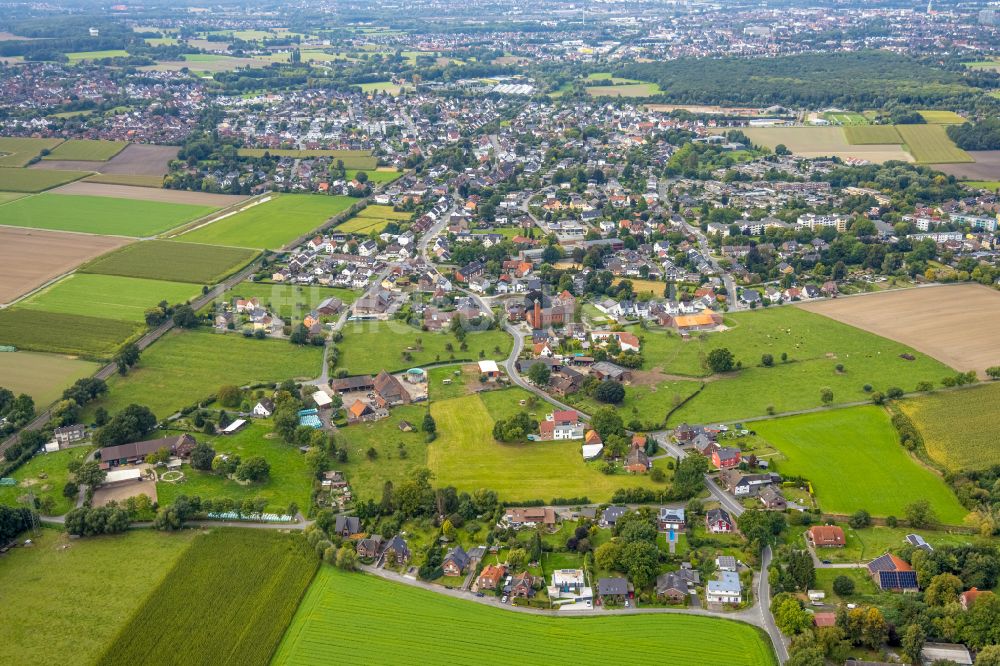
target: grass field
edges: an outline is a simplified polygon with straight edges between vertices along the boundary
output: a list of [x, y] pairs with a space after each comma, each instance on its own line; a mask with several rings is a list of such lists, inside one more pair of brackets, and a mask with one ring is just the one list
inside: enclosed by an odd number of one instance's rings
[[944, 126], [932, 124], [922, 125], [898, 125], [897, 129], [908, 149], [918, 163], [953, 163], [974, 162], [973, 158], [963, 150], [957, 147], [947, 134]]
[[993, 383], [959, 391], [931, 394], [901, 401], [899, 406], [921, 432], [928, 455], [936, 462], [953, 471], [985, 469], [1000, 464], [1000, 450], [997, 445], [995, 410], [1000, 398], [1000, 384]]
[[847, 515], [862, 508], [877, 516], [903, 516], [905, 506], [925, 498], [933, 505], [939, 520], [946, 524], [960, 525], [966, 512], [943, 479], [918, 463], [898, 444], [897, 435], [885, 410], [874, 405], [791, 417], [755, 423], [754, 429], [787, 458], [778, 461], [777, 470], [784, 475], [801, 475], [810, 480], [822, 511]]
[[902, 144], [903, 140], [895, 126], [889, 125], [855, 125], [845, 127], [844, 131], [847, 141], [853, 145], [876, 144]]
[[63, 496], [62, 490], [69, 477], [67, 466], [71, 460], [84, 461], [89, 451], [87, 447], [78, 447], [45, 454], [38, 454], [10, 475], [18, 481], [18, 485], [14, 487], [0, 487], [0, 504], [17, 505], [20, 498], [30, 492], [38, 501], [50, 496], [54, 503], [51, 515], [57, 516], [67, 513], [74, 505], [75, 497], [71, 500]]
[[36, 138], [0, 137], [0, 167], [22, 167], [28, 164], [32, 158], [39, 156], [42, 150], [50, 150], [62, 143], [62, 139], [54, 138], [48, 139]]
[[[729, 666], [767, 666], [776, 663], [767, 640], [749, 625], [711, 618], [668, 614], [593, 618], [542, 617], [493, 608], [363, 575], [345, 573], [324, 565], [311, 585], [274, 658], [275, 664], [330, 664], [355, 648], [358, 635], [365, 635], [367, 657], [382, 664], [445, 663], [495, 663], [500, 660], [523, 664], [549, 664], [554, 654], [570, 655], [577, 665], [606, 665], [608, 645], [628, 634], [629, 639], [615, 646], [616, 658], [624, 662], [694, 664]], [[501, 658], [494, 641], [482, 639], [486, 636], [517, 636], [517, 640], [505, 642]]]
[[409, 220], [413, 217], [413, 213], [402, 211], [396, 211], [392, 206], [380, 205], [368, 205], [358, 212], [358, 217], [364, 217], [380, 219], [402, 221]]
[[79, 315], [18, 308], [0, 309], [0, 345], [12, 345], [22, 350], [50, 352], [84, 356], [90, 358], [110, 358], [125, 341], [139, 332], [142, 328], [133, 323]]
[[75, 64], [87, 60], [89, 61], [108, 58], [125, 57], [129, 55], [127, 51], [120, 49], [112, 49], [110, 50], [87, 51], [81, 52], [70, 52], [66, 54], [69, 59], [70, 64]]
[[218, 530], [200, 535], [177, 561], [163, 580], [106, 648], [98, 663], [106, 665], [170, 662], [182, 663], [267, 665], [316, 572], [318, 560], [301, 536], [265, 530]]
[[[63, 533], [46, 528], [31, 548], [17, 548], [0, 558], [0, 585], [4, 590], [4, 603], [0, 605], [0, 626], [4, 626], [4, 640], [0, 642], [0, 659], [3, 663], [44, 666], [71, 657], [73, 662], [83, 664], [93, 663], [136, 609], [152, 594], [174, 564], [197, 537], [197, 531], [187, 531], [168, 534], [151, 530], [136, 530], [120, 535], [71, 540]], [[123, 562], [141, 563], [141, 566], [122, 566]], [[107, 573], [115, 570], [111, 585]]]
[[[667, 285], [666, 283], [654, 280], [634, 279], [628, 278], [628, 281], [632, 283], [633, 291], [637, 294], [648, 293], [653, 295], [654, 297], [659, 298], [663, 296]], [[617, 285], [623, 280], [620, 278], [613, 279], [613, 284]]]
[[333, 216], [351, 207], [357, 200], [346, 196], [292, 195], [273, 195], [271, 200], [185, 233], [179, 238], [188, 242], [241, 247], [277, 249], [320, 226]]
[[321, 369], [322, 347], [298, 347], [285, 341], [248, 339], [236, 334], [223, 335], [200, 331], [171, 333], [144, 352], [138, 365], [125, 377], [115, 377], [109, 381], [110, 392], [105, 398], [87, 408], [90, 413], [98, 406], [104, 406], [112, 413], [133, 402], [139, 402], [149, 407], [158, 417], [163, 418], [177, 410], [217, 392], [220, 386], [230, 384], [242, 386], [257, 382], [276, 381], [297, 377], [310, 378], [318, 375]]
[[267, 482], [243, 485], [237, 481], [208, 472], [193, 469], [187, 464], [183, 465], [184, 480], [178, 483], [156, 482], [158, 501], [161, 505], [169, 505], [180, 495], [197, 496], [203, 499], [229, 498], [238, 501], [248, 498], [262, 497], [268, 501], [268, 511], [282, 514], [293, 501], [303, 510], [308, 507], [313, 476], [307, 467], [304, 456], [296, 446], [290, 445], [276, 437], [265, 437], [271, 432], [270, 422], [255, 421], [251, 425], [232, 435], [210, 438], [198, 434], [198, 442], [208, 442], [217, 453], [238, 454], [243, 460], [256, 455], [263, 456], [270, 464], [270, 476]]
[[918, 112], [928, 124], [961, 124], [967, 122], [964, 117], [952, 111], [942, 110], [920, 110]]
[[336, 227], [337, 232], [366, 235], [373, 233], [379, 233], [389, 224], [390, 220], [371, 217], [364, 217], [356, 215], [347, 220]]
[[82, 267], [81, 272], [202, 284], [214, 284], [243, 267], [257, 255], [256, 250], [160, 240], [151, 240], [131, 244], [117, 251], [106, 254]]
[[266, 152], [273, 156], [302, 158], [328, 156], [342, 160], [346, 169], [352, 169], [371, 170], [376, 169], [378, 162], [377, 158], [371, 155], [371, 151], [361, 150], [334, 150], [282, 149], [267, 149], [243, 148], [238, 150], [238, 155], [244, 157], [262, 157]]
[[390, 81], [380, 81], [360, 84], [361, 91], [364, 93], [377, 92], [386, 92], [394, 96], [399, 95], [403, 88], [400, 84], [395, 84]]
[[[424, 332], [397, 321], [384, 322], [348, 322], [343, 329], [343, 341], [337, 345], [340, 351], [338, 367], [345, 368], [352, 374], [377, 373], [381, 370], [401, 370], [425, 365], [439, 361], [460, 360], [480, 360], [479, 351], [484, 352], [484, 358], [497, 360], [505, 358], [509, 352], [513, 341], [505, 332], [498, 330], [469, 333], [466, 338], [467, 350], [460, 350], [461, 344], [453, 334]], [[408, 350], [412, 358], [408, 361], [403, 354]], [[453, 352], [446, 349], [447, 344], [452, 344]]]
[[985, 189], [994, 192], [1000, 191], [1000, 181], [963, 181], [962, 184], [970, 188], [979, 189]]
[[[657, 384], [647, 385], [631, 385], [625, 387], [625, 398], [621, 404], [614, 406], [625, 422], [637, 419], [644, 424], [664, 424], [667, 414], [675, 405], [695, 392], [701, 384], [695, 381], [665, 381]], [[596, 400], [579, 392], [566, 397], [565, 401], [584, 412], [590, 414], [604, 405]]]
[[[506, 389], [433, 402], [430, 410], [436, 421], [438, 437], [428, 448], [428, 467], [434, 472], [438, 484], [455, 486], [459, 491], [473, 492], [481, 488], [493, 488], [504, 501], [516, 501], [587, 496], [592, 501], [607, 501], [615, 490], [626, 487], [655, 487], [648, 477], [623, 474], [607, 475], [600, 471], [598, 463], [585, 464], [581, 452], [582, 440], [517, 443], [498, 443], [492, 437], [493, 424], [497, 418], [508, 418], [520, 411], [529, 411], [528, 406], [519, 406], [519, 401], [531, 395], [521, 389]], [[534, 410], [536, 419], [544, 419], [544, 415], [552, 409], [547, 403], [539, 403]]]
[[109, 160], [123, 150], [129, 144], [125, 142], [98, 140], [70, 139], [59, 145], [43, 158], [47, 160], [103, 161]]
[[227, 299], [240, 298], [248, 299], [257, 297], [265, 307], [286, 321], [299, 321], [320, 303], [331, 296], [341, 299], [346, 306], [354, 302], [358, 297], [358, 292], [348, 289], [324, 287], [314, 285], [308, 286], [245, 282], [237, 285], [225, 295]]
[[378, 184], [390, 183], [398, 179], [403, 174], [395, 169], [379, 170], [346, 169], [346, 179], [349, 180], [356, 178], [359, 173], [363, 173], [367, 174], [369, 183]]
[[[212, 212], [214, 208], [196, 205], [165, 203], [106, 197], [52, 194], [48, 193], [17, 200], [3, 207], [4, 223], [16, 226], [137, 237], [155, 235]], [[60, 173], [38, 170], [32, 173]]]
[[0, 353], [0, 386], [7, 388], [16, 394], [25, 393], [32, 397], [37, 407], [48, 405], [61, 397], [62, 391], [78, 379], [92, 375], [98, 368], [97, 364], [65, 356], [28, 352]]
[[124, 185], [142, 187], [160, 188], [163, 182], [163, 177], [159, 175], [131, 174], [95, 174], [83, 179], [87, 182]]
[[639, 82], [637, 83], [607, 86], [591, 86], [586, 88], [586, 94], [597, 97], [647, 97], [659, 94], [663, 92], [657, 83], [649, 83]]
[[170, 304], [184, 303], [198, 294], [199, 290], [193, 284], [115, 276], [87, 274], [80, 273], [70, 275], [19, 303], [18, 308], [143, 323], [146, 310], [165, 300]]
[[10, 191], [29, 193], [41, 192], [89, 176], [93, 172], [87, 171], [55, 170], [42, 169], [6, 168], [0, 171], [0, 189]]

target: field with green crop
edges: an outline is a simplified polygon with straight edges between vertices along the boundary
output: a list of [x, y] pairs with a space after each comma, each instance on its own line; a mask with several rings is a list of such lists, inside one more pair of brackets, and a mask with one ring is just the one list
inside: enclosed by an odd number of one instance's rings
[[92, 375], [98, 368], [97, 364], [66, 356], [21, 351], [14, 353], [6, 352], [0, 353], [0, 385], [11, 390], [16, 394], [25, 393], [32, 397], [37, 407], [48, 405], [61, 397], [62, 391], [78, 379]]
[[66, 54], [69, 59], [70, 64], [75, 64], [84, 61], [90, 61], [109, 58], [124, 57], [128, 57], [128, 52], [121, 49], [111, 49], [109, 50], [88, 51], [80, 52], [71, 52]]
[[[106, 648], [98, 663], [104, 665], [151, 663], [188, 663], [261, 665], [268, 664], [316, 571], [318, 560], [301, 535], [264, 530], [216, 529], [195, 539], [191, 546], [178, 560], [164, 579]], [[144, 561], [138, 570], [149, 566]]]
[[[62, 143], [63, 139], [53, 138], [46, 139], [40, 138], [0, 137], [0, 167], [22, 167], [26, 165], [35, 157], [39, 156], [43, 150], [50, 150]], [[0, 186], [4, 176], [0, 173]]]
[[860, 125], [848, 126], [843, 129], [848, 142], [853, 145], [864, 144], [900, 144], [904, 141], [894, 125], [868, 125]]
[[351, 207], [358, 200], [344, 196], [326, 196], [303, 194], [272, 195], [272, 200], [251, 207], [246, 210], [184, 233], [179, 239], [188, 242], [255, 248], [278, 249], [297, 238], [319, 227], [332, 217]]
[[974, 162], [973, 158], [963, 150], [957, 147], [948, 135], [944, 126], [936, 124], [925, 124], [923, 125], [898, 125], [897, 129], [908, 149], [918, 163], [955, 163]]
[[[778, 413], [821, 406], [820, 389], [828, 387], [833, 390], [835, 403], [862, 401], [870, 396], [862, 388], [868, 383], [881, 392], [894, 385], [911, 392], [919, 381], [930, 380], [949, 374], [952, 370], [939, 362], [904, 345], [796, 307], [780, 307], [727, 315], [728, 330], [696, 336], [685, 342], [675, 334], [657, 330], [630, 329], [643, 339], [644, 369], [661, 371], [668, 374], [708, 378], [706, 389], [670, 418], [673, 424], [683, 421], [702, 423], [718, 420], [736, 420], [765, 414], [769, 405]], [[743, 365], [743, 370], [709, 378], [707, 354], [715, 348], [728, 348]], [[774, 360], [774, 367], [760, 367], [762, 354], [770, 354]], [[903, 353], [913, 354], [916, 359], [911, 361], [900, 358]], [[787, 362], [781, 362], [781, 353], [787, 354]]]
[[130, 322], [70, 314], [18, 308], [0, 309], [0, 345], [12, 345], [22, 350], [50, 352], [100, 358], [110, 358], [125, 341], [139, 333], [142, 327]]
[[89, 451], [88, 447], [77, 447], [50, 453], [39, 454], [9, 475], [18, 481], [17, 486], [0, 487], [0, 503], [12, 506], [21, 503], [21, 499], [30, 493], [43, 504], [51, 498], [52, 506], [50, 511], [40, 513], [56, 516], [65, 514], [75, 505], [76, 495], [71, 499], [65, 497], [62, 491], [69, 478], [67, 466], [72, 460], [84, 461]]
[[315, 157], [334, 157], [342, 161], [346, 169], [354, 169], [371, 170], [376, 168], [378, 160], [371, 155], [371, 151], [361, 150], [339, 150], [277, 149], [240, 148], [238, 152], [239, 157], [262, 157], [266, 152], [273, 156], [302, 158]]
[[138, 365], [125, 377], [114, 377], [109, 382], [110, 392], [106, 397], [88, 407], [88, 413], [98, 406], [104, 406], [112, 413], [135, 401], [148, 406], [161, 419], [179, 409], [216, 393], [220, 386], [227, 384], [242, 386], [265, 381], [282, 381], [289, 378], [311, 378], [319, 375], [323, 348], [311, 346], [300, 347], [281, 340], [263, 340], [249, 339], [237, 334], [218, 334], [202, 331], [187, 331], [168, 334], [144, 352]]
[[584, 463], [581, 452], [582, 440], [515, 443], [497, 443], [491, 435], [495, 419], [510, 417], [520, 411], [534, 413], [533, 419], [541, 420], [553, 407], [541, 401], [533, 409], [519, 404], [520, 399], [527, 400], [531, 394], [519, 389], [506, 389], [433, 402], [430, 410], [436, 421], [438, 437], [428, 448], [428, 465], [439, 484], [455, 486], [459, 491], [473, 492], [481, 488], [492, 488], [506, 501], [550, 500], [554, 498], [587, 496], [592, 502], [607, 501], [615, 490], [625, 487], [657, 487], [646, 475], [604, 474], [600, 469], [600, 463]]
[[928, 455], [936, 462], [953, 471], [985, 469], [1000, 464], [1000, 449], [997, 445], [996, 416], [996, 407], [1000, 398], [1000, 384], [993, 383], [959, 391], [935, 393], [901, 401], [899, 405], [903, 412], [911, 419], [922, 435]]
[[249, 249], [160, 240], [151, 240], [131, 244], [113, 252], [104, 255], [82, 267], [81, 272], [202, 284], [214, 284], [243, 267], [255, 257], [258, 252]]
[[[10, 191], [29, 193], [35, 193], [54, 188], [85, 177], [91, 175], [91, 171], [77, 171], [19, 168], [5, 168], [0, 173], [0, 189]], [[4, 222], [10, 224], [14, 222]]]
[[125, 142], [101, 140], [71, 139], [59, 145], [42, 159], [51, 160], [96, 161], [105, 161], [109, 160], [123, 150], [129, 144]]
[[397, 321], [384, 322], [349, 322], [343, 329], [343, 339], [338, 345], [340, 352], [338, 367], [345, 368], [352, 374], [375, 374], [382, 370], [403, 370], [440, 361], [459, 360], [480, 360], [479, 352], [484, 352], [484, 358], [498, 360], [506, 358], [513, 341], [505, 332], [498, 330], [468, 333], [465, 342], [468, 348], [463, 351], [457, 338], [450, 333], [437, 333], [421, 331]]
[[944, 110], [922, 110], [918, 112], [928, 124], [961, 124], [967, 122], [964, 117], [952, 111]]
[[[3, 213], [4, 223], [16, 226], [112, 235], [141, 237], [155, 235], [212, 212], [215, 208], [204, 206], [156, 202], [106, 197], [47, 193], [20, 199], [4, 206]], [[33, 169], [32, 173], [60, 173]]]
[[354, 302], [358, 296], [358, 292], [348, 289], [324, 287], [315, 285], [307, 286], [267, 283], [253, 283], [245, 282], [237, 285], [225, 295], [228, 300], [239, 298], [248, 299], [256, 297], [267, 309], [286, 321], [300, 321], [312, 310], [327, 298], [334, 297], [341, 299], [346, 306]]
[[163, 301], [172, 304], [184, 303], [199, 293], [198, 288], [192, 284], [116, 276], [74, 273], [19, 303], [19, 308], [143, 323], [145, 311]]
[[[572, 655], [573, 662], [582, 666], [607, 664], [607, 646], [627, 635], [630, 639], [617, 643], [614, 652], [617, 660], [634, 663], [702, 664], [706, 666], [769, 666], [776, 663], [768, 641], [750, 625], [712, 618], [673, 614], [571, 618], [530, 615], [486, 606], [360, 574], [348, 574], [324, 565], [311, 585], [274, 658], [275, 664], [328, 664], [355, 649], [358, 636], [364, 635], [367, 657], [381, 664], [509, 662], [524, 664], [552, 663], [554, 655]], [[517, 640], [504, 642], [501, 659], [495, 641], [483, 639], [487, 636], [517, 636]]]
[[785, 459], [777, 459], [777, 471], [784, 475], [800, 475], [810, 480], [821, 508], [824, 512], [846, 515], [863, 508], [876, 516], [903, 516], [907, 505], [922, 499], [930, 501], [941, 522], [959, 526], [967, 513], [942, 478], [913, 459], [901, 445], [885, 410], [874, 405], [784, 418], [754, 423], [754, 430], [782, 453]]
[[[0, 605], [0, 624], [5, 639], [0, 642], [0, 663], [44, 666], [70, 658], [74, 663], [89, 664], [96, 660], [132, 614], [157, 587], [198, 534], [192, 530], [168, 534], [151, 530], [136, 530], [120, 535], [71, 540], [64, 533], [45, 528], [32, 548], [17, 548], [0, 557], [0, 586], [4, 591], [4, 603]], [[124, 562], [136, 563], [132, 566], [122, 566]]]

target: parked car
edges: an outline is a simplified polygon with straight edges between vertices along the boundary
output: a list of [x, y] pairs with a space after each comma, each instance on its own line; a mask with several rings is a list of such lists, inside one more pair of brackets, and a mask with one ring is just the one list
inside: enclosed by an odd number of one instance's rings
[[509, 597], [506, 595], [504, 595], [501, 600], [501, 603], [505, 604], [508, 603]]

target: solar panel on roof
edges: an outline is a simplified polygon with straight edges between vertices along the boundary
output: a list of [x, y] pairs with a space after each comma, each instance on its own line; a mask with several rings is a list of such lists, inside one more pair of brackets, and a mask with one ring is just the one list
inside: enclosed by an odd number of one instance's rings
[[916, 573], [912, 571], [882, 571], [880, 574], [880, 581], [882, 589], [906, 589], [917, 588], [917, 582]]

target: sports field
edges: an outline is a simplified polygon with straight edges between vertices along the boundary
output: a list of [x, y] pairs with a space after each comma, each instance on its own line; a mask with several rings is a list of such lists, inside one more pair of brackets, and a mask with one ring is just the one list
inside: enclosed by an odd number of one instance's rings
[[257, 250], [161, 240], [149, 240], [132, 244], [118, 251], [104, 255], [81, 268], [82, 272], [203, 284], [214, 284], [243, 267], [257, 255]]
[[[428, 467], [434, 472], [437, 484], [454, 486], [460, 491], [472, 492], [481, 488], [493, 488], [504, 501], [523, 501], [585, 496], [595, 502], [608, 501], [615, 489], [631, 487], [656, 487], [646, 475], [604, 474], [597, 463], [584, 463], [581, 451], [582, 440], [515, 443], [499, 443], [492, 438], [494, 419], [511, 417], [520, 411], [533, 411], [518, 404], [531, 395], [521, 389], [507, 389], [432, 402], [431, 413], [436, 421], [438, 437], [427, 449]], [[553, 408], [546, 403], [540, 402], [535, 408], [533, 418], [540, 420]]]
[[955, 391], [943, 392], [915, 397], [900, 402], [899, 407], [911, 420], [921, 433], [927, 453], [936, 462], [953, 471], [986, 469], [995, 465], [1000, 465], [1000, 449], [997, 445], [996, 408], [1000, 401], [1000, 383], [992, 383]]
[[[42, 150], [50, 150], [62, 143], [62, 139], [54, 138], [50, 139], [10, 137], [0, 137], [0, 167], [22, 167], [28, 164], [32, 158], [39, 156]], [[0, 174], [0, 189], [4, 189], [2, 185], [2, 174]]]
[[0, 309], [0, 345], [11, 345], [23, 350], [51, 352], [97, 358], [110, 358], [120, 345], [140, 331], [141, 327], [131, 322], [70, 314], [18, 308]]
[[663, 92], [657, 83], [652, 83], [638, 82], [629, 84], [606, 86], [591, 86], [586, 88], [587, 94], [596, 97], [647, 97], [659, 94]]
[[961, 124], [967, 122], [964, 117], [952, 111], [942, 110], [922, 110], [918, 112], [928, 124]]
[[94, 161], [105, 161], [109, 160], [123, 150], [128, 144], [124, 142], [100, 140], [70, 139], [59, 145], [42, 159], [49, 160]]
[[[301, 535], [262, 530], [214, 529], [197, 537], [143, 603], [112, 640], [106, 642], [105, 651], [97, 663], [104, 665], [124, 665], [160, 663], [267, 665], [316, 572], [318, 560]], [[144, 562], [134, 569], [146, 570], [148, 564]]]
[[278, 249], [322, 225], [330, 218], [351, 207], [358, 200], [344, 196], [326, 196], [303, 194], [272, 195], [270, 200], [184, 233], [179, 239], [189, 242], [252, 248]]
[[[70, 540], [64, 532], [44, 528], [32, 548], [15, 548], [0, 558], [0, 585], [4, 590], [4, 603], [0, 605], [0, 626], [4, 626], [4, 640], [0, 642], [0, 663], [44, 666], [66, 659], [69, 654], [76, 663], [94, 663], [135, 610], [150, 596], [199, 533], [192, 530], [168, 534], [151, 530], [134, 530], [125, 534]], [[122, 566], [123, 562], [141, 563], [141, 566]], [[113, 570], [113, 584], [109, 584], [108, 572]]]
[[863, 114], [847, 111], [838, 111], [836, 112], [827, 112], [823, 114], [824, 118], [830, 122], [835, 124], [849, 127], [852, 126], [863, 126], [868, 124], [868, 121]]
[[238, 150], [238, 155], [242, 157], [263, 157], [266, 152], [272, 156], [301, 158], [316, 157], [333, 157], [342, 160], [346, 169], [354, 169], [371, 170], [376, 168], [378, 163], [377, 158], [371, 155], [371, 151], [363, 150], [349, 150], [269, 149], [243, 148]]
[[[152, 202], [106, 197], [67, 195], [47, 193], [24, 198], [3, 206], [3, 220], [7, 225], [101, 234], [139, 237], [155, 235], [210, 213], [215, 209], [211, 207], [182, 204]], [[33, 170], [32, 173], [59, 173]]]
[[63, 390], [71, 385], [78, 379], [92, 375], [98, 368], [97, 364], [62, 355], [18, 351], [0, 353], [0, 386], [7, 388], [16, 394], [25, 393], [32, 397], [37, 407], [47, 406], [61, 397]]
[[40, 192], [92, 175], [92, 171], [12, 168], [5, 168], [0, 173], [0, 190], [30, 193]]
[[163, 301], [171, 305], [185, 302], [199, 294], [198, 288], [190, 283], [181, 283], [127, 277], [74, 273], [17, 304], [19, 308], [143, 323], [145, 311]]
[[928, 500], [934, 508], [940, 522], [959, 526], [967, 513], [942, 478], [913, 459], [898, 442], [897, 434], [885, 410], [874, 405], [756, 422], [753, 429], [782, 453], [786, 459], [777, 459], [776, 470], [783, 475], [799, 475], [809, 479], [823, 512], [845, 515], [864, 509], [876, 516], [903, 516], [907, 505], [922, 499]]
[[[632, 663], [666, 663], [729, 666], [769, 666], [776, 663], [769, 641], [750, 625], [719, 619], [676, 614], [594, 617], [548, 617], [510, 612], [360, 574], [345, 573], [324, 565], [308, 590], [273, 660], [277, 664], [328, 664], [356, 648], [357, 636], [365, 636], [367, 658], [382, 664], [508, 662], [523, 664], [552, 664], [552, 655], [571, 655], [574, 664], [602, 666], [608, 661], [607, 645], [614, 643], [616, 660]], [[502, 659], [494, 640], [483, 640], [488, 636], [518, 637], [503, 642]]]
[[138, 365], [125, 377], [115, 377], [109, 382], [110, 392], [105, 398], [88, 407], [88, 413], [103, 405], [112, 413], [133, 402], [145, 404], [159, 417], [163, 418], [183, 407], [215, 394], [220, 386], [228, 384], [242, 386], [264, 381], [274, 382], [292, 378], [311, 378], [320, 375], [323, 348], [311, 346], [296, 346], [281, 340], [251, 340], [237, 334], [221, 334], [199, 331], [171, 332], [144, 352]]
[[449, 333], [437, 333], [422, 331], [397, 321], [382, 322], [348, 322], [343, 329], [343, 340], [337, 345], [340, 351], [338, 367], [345, 368], [352, 374], [370, 373], [375, 374], [384, 369], [391, 371], [407, 369], [440, 361], [459, 360], [480, 360], [479, 351], [484, 352], [484, 358], [498, 360], [506, 358], [513, 341], [505, 332], [498, 330], [469, 333], [466, 338], [467, 349], [463, 351], [457, 338]]
[[897, 129], [908, 149], [918, 163], [953, 163], [974, 162], [973, 157], [961, 149], [957, 147], [948, 135], [944, 126], [935, 124], [925, 124], [923, 125], [898, 125]]
[[817, 157], [837, 156], [842, 158], [854, 157], [880, 163], [890, 160], [913, 161], [912, 157], [899, 145], [888, 144], [852, 145], [848, 142], [844, 128], [831, 126], [829, 127], [775, 127], [747, 128], [743, 130], [753, 143], [773, 149], [779, 144], [783, 144], [795, 154], [810, 158]]
[[845, 127], [844, 131], [847, 141], [852, 145], [881, 144], [902, 144], [903, 141], [895, 126], [889, 125], [858, 125]]

